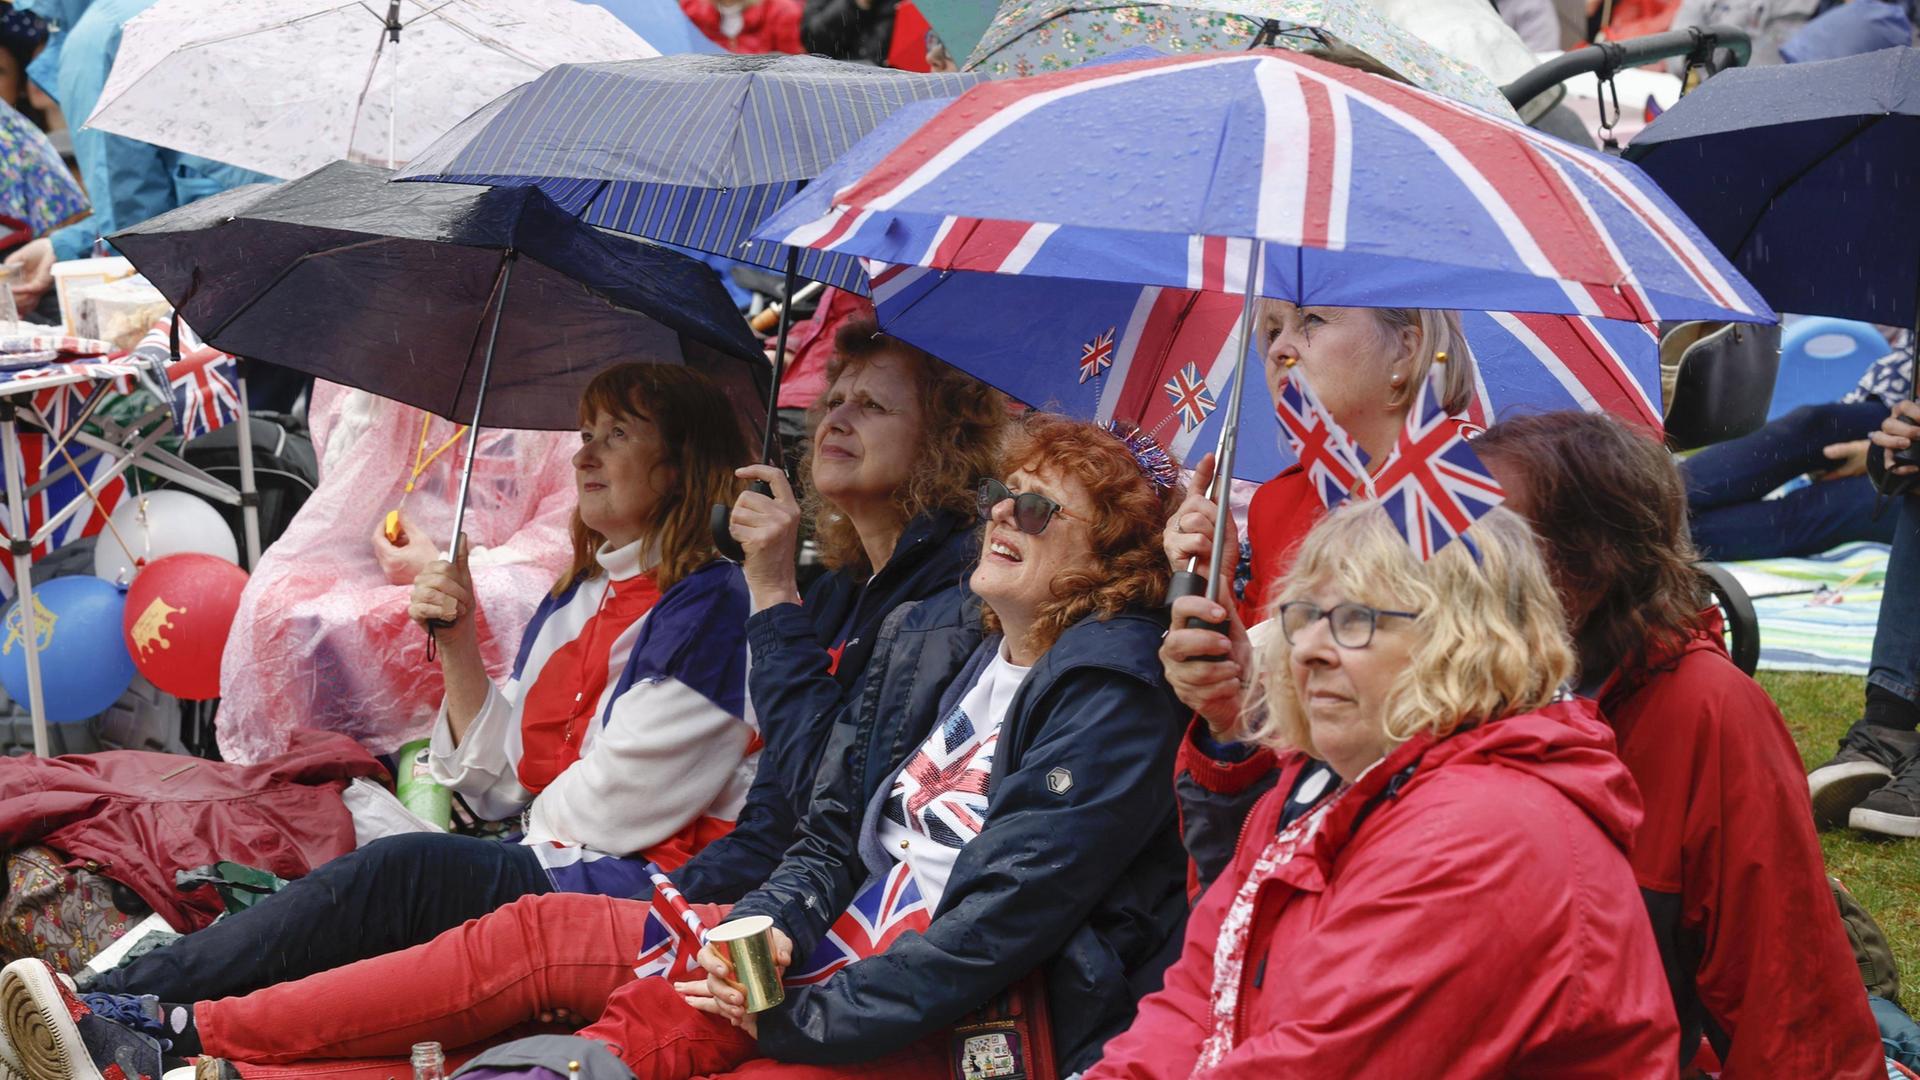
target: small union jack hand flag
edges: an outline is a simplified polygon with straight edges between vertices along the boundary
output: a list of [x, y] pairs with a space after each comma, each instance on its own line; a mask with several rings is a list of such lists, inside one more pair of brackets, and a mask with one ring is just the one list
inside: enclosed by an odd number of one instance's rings
[[1216, 406], [1216, 401], [1194, 363], [1188, 362], [1163, 386], [1180, 420], [1183, 431], [1191, 431], [1201, 426]]
[[1368, 490], [1369, 480], [1365, 465], [1368, 457], [1335, 422], [1313, 392], [1298, 365], [1291, 367], [1276, 404], [1278, 418], [1290, 445], [1324, 505], [1331, 510], [1356, 492]]
[[1096, 377], [1112, 365], [1114, 357], [1116, 328], [1110, 328], [1082, 346], [1080, 362], [1079, 382], [1084, 383]]
[[704, 969], [700, 968], [695, 957], [707, 941], [707, 928], [666, 875], [656, 872], [650, 876], [654, 889], [642, 935], [641, 949], [636, 962], [635, 973], [637, 977], [659, 976], [678, 981], [686, 981], [698, 977]]
[[1474, 452], [1465, 434], [1473, 428], [1444, 410], [1436, 386], [1441, 369], [1436, 365], [1423, 385], [1422, 394], [1397, 441], [1396, 446], [1374, 480], [1382, 505], [1423, 562], [1455, 538], [1467, 542], [1477, 561], [1478, 553], [1463, 534], [1471, 525], [1503, 501], [1504, 491]]

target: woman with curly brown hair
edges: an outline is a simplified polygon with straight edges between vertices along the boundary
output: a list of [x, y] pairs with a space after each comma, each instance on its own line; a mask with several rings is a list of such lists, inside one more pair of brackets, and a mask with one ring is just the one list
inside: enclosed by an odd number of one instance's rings
[[[746, 554], [743, 568], [749, 591], [750, 698], [764, 741], [758, 773], [735, 830], [671, 875], [683, 894], [697, 902], [732, 903], [765, 879], [790, 844], [808, 802], [835, 710], [867, 665], [882, 621], [896, 608], [953, 587], [971, 571], [978, 557], [974, 484], [994, 469], [1009, 414], [1004, 396], [917, 348], [879, 332], [871, 319], [854, 319], [838, 330], [826, 389], [808, 411], [812, 445], [802, 465], [803, 504], [779, 468], [761, 464], [741, 468], [739, 478], [768, 484], [770, 495], [748, 490], [736, 500], [730, 527]], [[814, 582], [803, 599], [797, 589], [795, 564], [803, 516], [811, 520], [827, 573]], [[651, 887], [643, 873], [627, 889], [596, 889], [615, 895], [646, 895]]]
[[[241, 998], [197, 1006], [198, 1034], [209, 1053], [259, 1062], [401, 1054], [422, 1038], [463, 1047], [554, 1009], [599, 1019], [575, 1037], [495, 1050], [517, 1065], [490, 1074], [541, 1075], [528, 1064], [623, 1065], [641, 1079], [719, 1076], [947, 1078], [953, 1026], [1011, 987], [1051, 1041], [1056, 1062], [1028, 1059], [1026, 1075], [1067, 1075], [1091, 1063], [1105, 1039], [1131, 1020], [1130, 985], [1184, 918], [1169, 772], [1180, 714], [1156, 659], [1169, 568], [1159, 550], [1161, 522], [1179, 499], [1178, 472], [1151, 441], [1041, 414], [1020, 425], [1003, 462], [978, 489], [987, 522], [971, 584], [896, 611], [887, 621], [860, 685], [842, 710], [802, 835], [765, 884], [728, 913], [770, 917], [789, 982], [783, 1005], [751, 1015], [721, 975], [679, 983], [634, 973], [649, 922], [647, 903], [569, 893], [529, 898], [406, 951]], [[434, 994], [381, 994], [377, 1009], [366, 1002], [369, 986], [434, 987]], [[709, 973], [727, 968], [709, 949], [698, 954]], [[362, 1075], [344, 1064], [329, 1075]]]
[[1571, 625], [1578, 656], [1580, 693], [1598, 702], [1646, 804], [1630, 857], [1661, 947], [1681, 1024], [1683, 1065], [1707, 1044], [1726, 1079], [1786, 1076], [1863, 1077], [1886, 1075], [1876, 1030], [1826, 878], [1798, 754], [1779, 710], [1763, 689], [1731, 663], [1692, 564], [1684, 486], [1668, 452], [1654, 440], [1605, 416], [1566, 412], [1504, 420], [1473, 442], [1476, 451], [1507, 491], [1506, 505], [1532, 522]]

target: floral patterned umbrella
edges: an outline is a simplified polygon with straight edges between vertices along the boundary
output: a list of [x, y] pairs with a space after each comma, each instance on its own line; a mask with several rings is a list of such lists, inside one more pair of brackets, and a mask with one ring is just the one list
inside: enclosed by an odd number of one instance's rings
[[1247, 48], [1272, 25], [1271, 44], [1304, 52], [1369, 59], [1416, 85], [1510, 119], [1518, 117], [1486, 73], [1428, 45], [1356, 0], [1175, 0], [1166, 3], [1131, 0], [1011, 0], [1003, 4], [964, 68], [994, 76], [1025, 76], [1064, 69], [1132, 47], [1146, 46], [1172, 54]]
[[559, 63], [616, 61], [657, 56], [659, 51], [602, 8], [571, 0], [162, 0], [127, 23], [112, 72], [87, 126], [280, 177], [301, 176], [337, 158], [382, 165], [405, 161], [475, 110]]
[[14, 109], [0, 101], [0, 217], [33, 235], [41, 234], [89, 208], [88, 200], [50, 140], [36, 125]]

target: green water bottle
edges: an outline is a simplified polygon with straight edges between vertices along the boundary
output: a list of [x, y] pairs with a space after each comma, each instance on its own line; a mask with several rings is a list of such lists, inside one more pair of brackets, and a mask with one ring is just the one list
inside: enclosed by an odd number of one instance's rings
[[429, 762], [430, 739], [420, 739], [403, 745], [396, 753], [397, 770], [396, 793], [398, 798], [414, 815], [442, 829], [448, 828], [451, 820], [451, 792], [433, 779]]

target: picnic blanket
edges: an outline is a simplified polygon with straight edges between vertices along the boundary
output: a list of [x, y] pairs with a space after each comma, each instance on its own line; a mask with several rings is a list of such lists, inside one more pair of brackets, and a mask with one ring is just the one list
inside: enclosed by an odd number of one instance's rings
[[1759, 560], [1724, 564], [1751, 596], [1761, 628], [1761, 669], [1824, 672], [1865, 676], [1868, 672], [1873, 639], [1878, 620], [1889, 553], [1888, 545], [1863, 542], [1846, 544], [1815, 557]]

